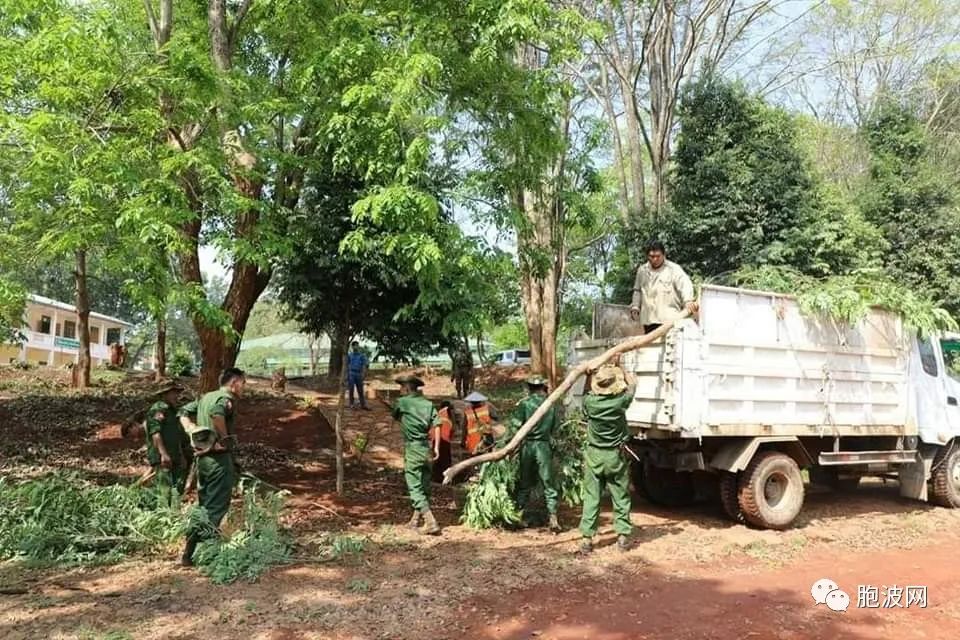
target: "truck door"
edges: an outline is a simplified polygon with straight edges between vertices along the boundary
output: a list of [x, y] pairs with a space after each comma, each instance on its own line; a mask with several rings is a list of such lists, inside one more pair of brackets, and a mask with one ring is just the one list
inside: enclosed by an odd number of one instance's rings
[[944, 385], [947, 423], [950, 432], [955, 436], [960, 435], [960, 339], [952, 338], [944, 338], [939, 341], [943, 364], [943, 373], [941, 377]]

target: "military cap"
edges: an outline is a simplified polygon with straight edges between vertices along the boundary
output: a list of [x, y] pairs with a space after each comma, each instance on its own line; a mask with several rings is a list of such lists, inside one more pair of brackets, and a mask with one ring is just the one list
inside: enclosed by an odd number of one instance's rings
[[534, 375], [527, 378], [525, 382], [528, 386], [533, 387], [542, 387], [547, 385], [547, 380], [541, 376]]
[[424, 381], [418, 377], [414, 375], [403, 375], [395, 378], [395, 383], [401, 385], [407, 384], [411, 385], [415, 387], [421, 387], [425, 385]]
[[599, 395], [616, 395], [622, 393], [627, 387], [624, 374], [621, 368], [615, 365], [607, 364], [602, 366], [593, 374], [591, 386], [592, 392]]

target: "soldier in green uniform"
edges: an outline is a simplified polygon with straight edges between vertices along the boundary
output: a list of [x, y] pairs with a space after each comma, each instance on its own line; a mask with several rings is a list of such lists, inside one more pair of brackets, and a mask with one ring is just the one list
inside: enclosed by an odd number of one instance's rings
[[176, 506], [174, 497], [183, 495], [189, 469], [189, 462], [192, 457], [187, 436], [178, 418], [176, 404], [183, 386], [172, 382], [160, 391], [161, 398], [148, 409], [145, 420], [146, 432], [147, 458], [154, 472], [154, 483], [159, 506]]
[[583, 503], [580, 531], [582, 536], [581, 553], [592, 552], [592, 538], [597, 532], [601, 495], [605, 485], [611, 494], [614, 516], [614, 528], [618, 536], [618, 545], [621, 550], [628, 549], [632, 526], [630, 518], [631, 504], [629, 489], [629, 466], [621, 447], [629, 440], [630, 436], [626, 420], [626, 412], [633, 399], [636, 383], [631, 378], [630, 385], [625, 381], [623, 371], [617, 365], [604, 365], [588, 376], [587, 384], [590, 390], [583, 398], [583, 411], [588, 423], [586, 447], [584, 457]]
[[[197, 401], [191, 402], [180, 410], [181, 422], [190, 439], [195, 453], [197, 468], [199, 506], [205, 509], [213, 527], [218, 528], [228, 510], [236, 477], [233, 455], [235, 432], [236, 400], [241, 397], [245, 382], [245, 372], [235, 368], [225, 369], [221, 376], [219, 389], [205, 394]], [[210, 532], [194, 527], [188, 533], [182, 560], [183, 566], [192, 566], [194, 552], [198, 543]]]
[[[394, 419], [400, 422], [404, 441], [404, 475], [413, 509], [413, 514], [408, 524], [410, 528], [417, 530], [422, 518], [424, 525], [420, 532], [435, 535], [440, 533], [440, 528], [430, 509], [429, 502], [431, 487], [431, 462], [439, 458], [440, 426], [441, 422], [437, 411], [433, 404], [419, 392], [424, 382], [415, 376], [403, 376], [395, 380], [402, 388], [402, 394], [393, 405], [392, 414]], [[431, 451], [429, 435], [430, 429], [437, 429], [433, 439], [434, 445]]]
[[471, 351], [466, 341], [461, 341], [452, 355], [452, 370], [451, 381], [454, 382], [458, 399], [462, 399], [471, 392], [472, 388], [474, 363]]
[[[557, 415], [555, 407], [551, 406], [524, 440], [520, 452], [519, 467], [520, 467], [516, 499], [518, 507], [523, 513], [528, 503], [531, 491], [539, 480], [542, 484], [547, 509], [549, 516], [549, 530], [558, 534], [561, 530], [557, 515], [558, 493], [556, 488], [550, 440], [557, 423]], [[514, 432], [528, 420], [547, 397], [547, 381], [540, 376], [533, 376], [526, 381], [529, 393], [528, 397], [521, 401], [511, 417], [510, 426]], [[523, 524], [528, 527], [528, 521], [524, 512]]]

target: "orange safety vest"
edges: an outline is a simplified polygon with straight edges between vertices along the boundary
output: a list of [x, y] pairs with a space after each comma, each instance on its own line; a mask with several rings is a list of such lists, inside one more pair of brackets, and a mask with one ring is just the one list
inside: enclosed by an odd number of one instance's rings
[[[441, 422], [440, 431], [440, 438], [442, 442], [451, 442], [453, 431], [453, 423], [449, 408], [445, 407], [439, 409], [438, 414]], [[429, 438], [432, 443], [436, 433], [436, 428], [431, 428], [429, 432]]]
[[477, 449], [483, 440], [484, 435], [492, 433], [490, 426], [492, 422], [488, 407], [485, 403], [477, 407], [470, 405], [464, 409], [464, 413], [466, 420], [466, 450], [472, 454], [475, 453]]

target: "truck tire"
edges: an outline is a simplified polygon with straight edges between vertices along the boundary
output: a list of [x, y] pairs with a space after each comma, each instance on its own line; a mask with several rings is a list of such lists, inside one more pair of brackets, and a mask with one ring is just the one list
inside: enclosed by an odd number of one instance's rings
[[798, 514], [802, 506], [804, 497], [804, 484], [799, 467], [791, 457], [783, 453], [775, 451], [760, 451], [753, 458], [740, 477], [738, 489], [738, 504], [746, 521], [757, 527], [780, 530], [788, 528]]
[[943, 447], [937, 454], [933, 464], [935, 468], [931, 477], [932, 490], [931, 495], [931, 501], [940, 506], [951, 508], [960, 508], [960, 446]]
[[738, 474], [731, 472], [721, 472], [720, 477], [720, 500], [724, 513], [733, 521], [739, 523], [745, 523], [745, 517], [739, 505], [738, 496]]
[[657, 467], [645, 460], [642, 473], [643, 485], [643, 492], [650, 502], [658, 505], [671, 507], [688, 506], [694, 503], [696, 496], [691, 472], [679, 472], [672, 469]]

